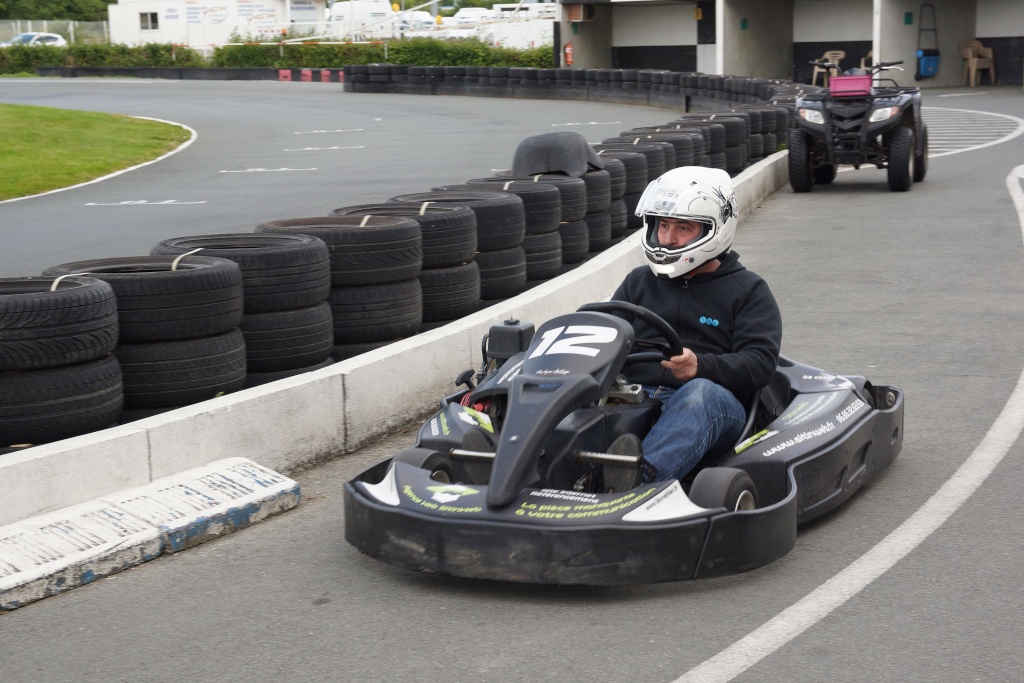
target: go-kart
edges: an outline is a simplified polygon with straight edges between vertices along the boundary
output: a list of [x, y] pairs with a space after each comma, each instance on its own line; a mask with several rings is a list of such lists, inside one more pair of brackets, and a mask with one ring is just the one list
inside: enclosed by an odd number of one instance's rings
[[[829, 184], [836, 178], [838, 164], [848, 164], [858, 168], [869, 163], [887, 171], [888, 187], [893, 191], [908, 191], [913, 183], [923, 181], [927, 172], [928, 130], [922, 118], [920, 89], [916, 86], [902, 87], [890, 79], [875, 78], [880, 72], [898, 67], [901, 61], [877, 63], [868, 71], [855, 69], [829, 79], [829, 88], [804, 95], [796, 100], [796, 127], [790, 131], [788, 143], [790, 184], [794, 192], [810, 192], [816, 184]], [[837, 66], [827, 62], [810, 62], [816, 66], [833, 69]]]
[[[368, 556], [415, 571], [462, 577], [545, 584], [624, 584], [715, 577], [754, 569], [780, 558], [794, 546], [798, 526], [837, 507], [897, 456], [902, 443], [903, 393], [896, 387], [871, 385], [864, 377], [839, 375], [782, 358], [770, 383], [751, 400], [746, 428], [733, 449], [706, 456], [699, 471], [683, 480], [651, 480], [650, 469], [639, 453], [613, 447], [625, 433], [643, 437], [660, 415], [661, 403], [627, 380], [632, 363], [657, 361], [680, 352], [683, 342], [665, 321], [647, 309], [622, 302], [600, 302], [550, 320], [534, 332], [533, 324], [511, 321], [491, 327], [482, 344], [484, 360], [479, 371], [467, 370], [456, 381], [464, 388], [440, 401], [440, 409], [420, 429], [414, 445], [360, 473], [344, 485], [345, 539]], [[640, 318], [668, 341], [636, 339], [630, 320]]]

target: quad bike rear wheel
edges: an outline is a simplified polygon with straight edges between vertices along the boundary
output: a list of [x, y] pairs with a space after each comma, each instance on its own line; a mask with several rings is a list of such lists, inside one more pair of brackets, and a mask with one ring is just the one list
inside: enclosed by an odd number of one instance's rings
[[811, 171], [811, 150], [812, 142], [809, 136], [801, 130], [791, 130], [789, 136], [789, 168], [790, 184], [794, 192], [800, 193], [809, 192], [813, 189], [813, 181]]
[[730, 511], [752, 510], [757, 508], [758, 500], [755, 484], [749, 475], [741, 469], [725, 467], [708, 467], [697, 473], [690, 488], [689, 497], [693, 503], [707, 509], [724, 508]]
[[920, 182], [924, 180], [927, 172], [928, 151], [928, 133], [926, 125], [922, 125], [921, 134], [923, 139], [922, 150], [922, 155], [915, 155], [913, 173], [913, 182]]
[[888, 166], [888, 184], [891, 191], [898, 192], [908, 191], [912, 185], [914, 177], [917, 173], [915, 169], [914, 136], [912, 129], [900, 126], [894, 130], [889, 143]]

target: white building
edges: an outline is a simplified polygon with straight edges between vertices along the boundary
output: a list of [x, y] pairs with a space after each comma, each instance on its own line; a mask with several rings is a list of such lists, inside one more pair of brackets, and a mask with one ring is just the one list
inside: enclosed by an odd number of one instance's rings
[[280, 38], [283, 30], [303, 27], [303, 33], [315, 33], [318, 26], [326, 27], [326, 0], [120, 0], [108, 6], [111, 42], [127, 44], [162, 43], [196, 46], [218, 45], [233, 42], [233, 36], [251, 40], [272, 40]]

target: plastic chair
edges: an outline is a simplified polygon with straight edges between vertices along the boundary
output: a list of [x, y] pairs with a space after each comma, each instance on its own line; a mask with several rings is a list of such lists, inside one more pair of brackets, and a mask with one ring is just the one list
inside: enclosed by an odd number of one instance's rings
[[867, 53], [860, 61], [859, 67], [861, 70], [868, 71], [872, 65], [873, 61], [873, 51], [868, 51]]
[[973, 87], [977, 86], [981, 79], [981, 71], [987, 70], [992, 84], [996, 83], [992, 48], [984, 47], [980, 41], [974, 40], [965, 40], [960, 43], [961, 56], [964, 60], [964, 67], [963, 78], [964, 84]]
[[813, 68], [811, 85], [815, 85], [819, 74], [823, 74], [823, 81], [824, 87], [828, 87], [829, 78], [833, 71], [839, 73], [839, 65], [842, 59], [845, 58], [845, 51], [839, 50], [834, 50], [830, 51], [826, 51], [823, 56], [815, 61], [822, 62], [826, 62], [836, 65], [828, 69], [817, 66]]

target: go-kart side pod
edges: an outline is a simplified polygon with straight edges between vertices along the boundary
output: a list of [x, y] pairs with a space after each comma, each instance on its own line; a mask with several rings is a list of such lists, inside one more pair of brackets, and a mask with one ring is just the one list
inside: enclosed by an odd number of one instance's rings
[[487, 485], [444, 484], [431, 479], [427, 470], [387, 459], [346, 483], [344, 490], [346, 539], [366, 555], [413, 571], [460, 577], [529, 583], [603, 585], [672, 581], [724, 575], [755, 569], [783, 556], [795, 545], [797, 522], [795, 487], [790, 476], [790, 493], [782, 500], [758, 510], [734, 512], [701, 508], [691, 503], [677, 481], [643, 485], [626, 492], [596, 494], [546, 489], [527, 489], [507, 507], [491, 508], [485, 504]]

